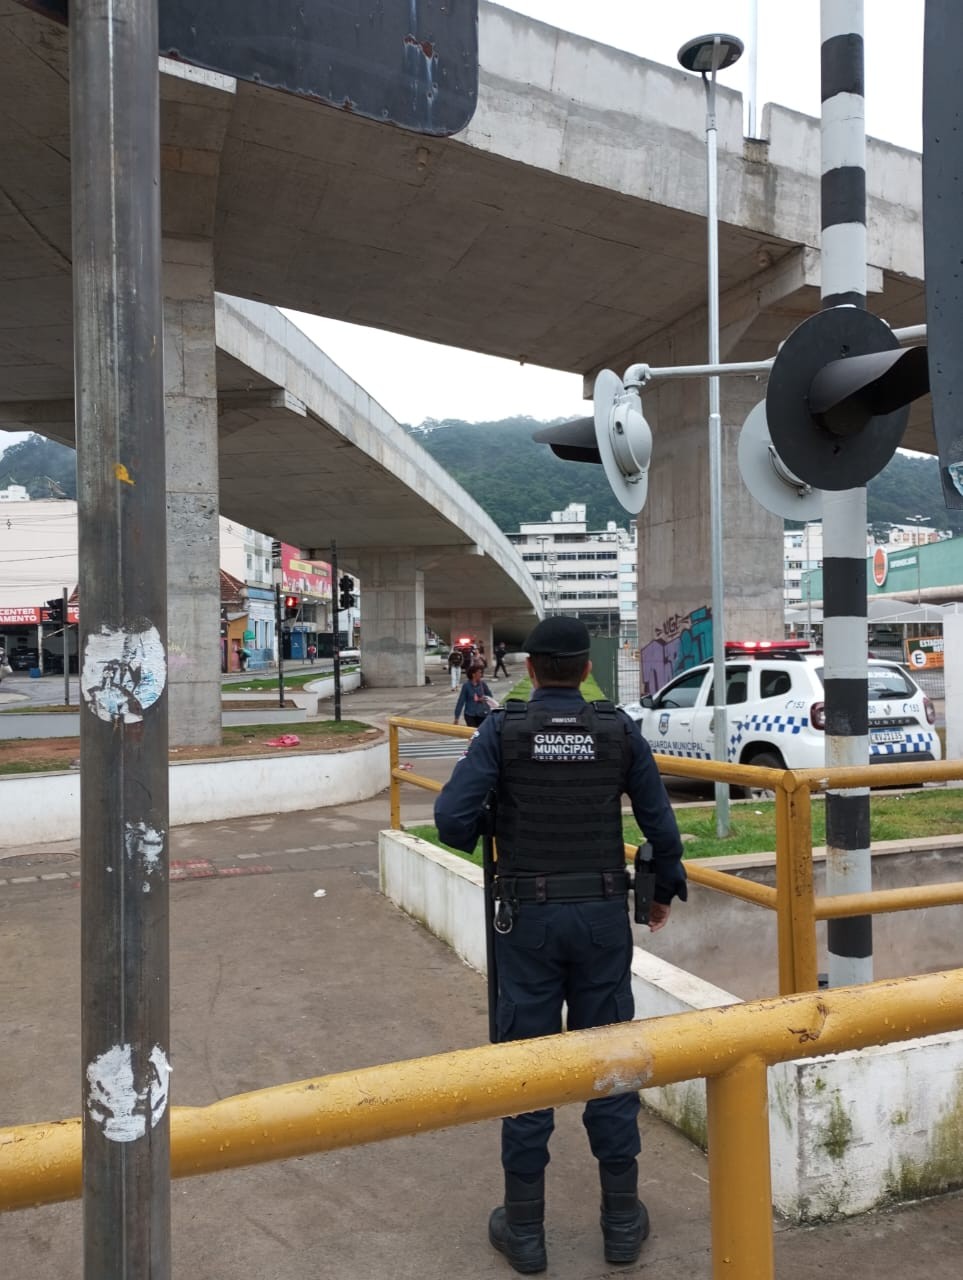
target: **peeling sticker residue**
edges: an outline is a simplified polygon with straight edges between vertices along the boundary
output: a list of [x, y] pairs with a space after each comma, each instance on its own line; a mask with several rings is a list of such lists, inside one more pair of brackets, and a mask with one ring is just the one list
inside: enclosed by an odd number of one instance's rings
[[149, 1056], [151, 1078], [139, 1089], [134, 1082], [131, 1045], [115, 1045], [89, 1064], [86, 1071], [88, 1086], [87, 1107], [89, 1115], [109, 1141], [129, 1142], [146, 1135], [148, 1111], [152, 1130], [157, 1125], [167, 1109], [169, 1094], [170, 1064], [160, 1046], [154, 1046]]
[[125, 465], [117, 462], [114, 466], [114, 475], [117, 480], [123, 483], [134, 486], [134, 482], [131, 477]]
[[162, 866], [162, 858], [165, 846], [165, 833], [154, 828], [144, 821], [135, 823], [127, 823], [125, 829], [125, 846], [128, 858], [137, 860], [148, 875], [160, 871]]
[[648, 1072], [628, 1074], [616, 1070], [596, 1078], [593, 1082], [593, 1088], [596, 1093], [606, 1095], [637, 1090], [645, 1087], [649, 1076]]
[[166, 661], [160, 636], [156, 628], [149, 624], [142, 629], [127, 633], [105, 627], [87, 636], [81, 679], [81, 694], [94, 714], [104, 721], [122, 720], [126, 723], [139, 722], [146, 711], [160, 698], [166, 683]]
[[152, 874], [161, 875], [163, 870], [163, 856], [166, 846], [165, 833], [154, 828], [145, 822], [125, 824], [125, 846], [128, 859], [135, 861], [146, 876], [141, 887], [143, 894], [149, 894], [151, 890], [149, 878]]

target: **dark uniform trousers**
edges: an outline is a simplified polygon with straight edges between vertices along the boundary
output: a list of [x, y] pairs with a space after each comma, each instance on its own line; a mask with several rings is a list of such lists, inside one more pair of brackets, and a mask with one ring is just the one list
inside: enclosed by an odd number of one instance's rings
[[[567, 1003], [567, 1029], [578, 1030], [631, 1020], [634, 1015], [630, 968], [633, 943], [624, 894], [613, 899], [571, 903], [521, 903], [511, 932], [495, 935], [499, 986], [497, 1009], [498, 1034], [500, 1042], [558, 1034], [562, 1029], [562, 1004]], [[606, 1164], [633, 1160], [641, 1151], [637, 1120], [640, 1107], [637, 1091], [587, 1102], [582, 1116], [594, 1157]], [[505, 1171], [518, 1175], [540, 1174], [549, 1161], [548, 1142], [554, 1128], [554, 1110], [543, 1109], [502, 1120], [502, 1161]]]

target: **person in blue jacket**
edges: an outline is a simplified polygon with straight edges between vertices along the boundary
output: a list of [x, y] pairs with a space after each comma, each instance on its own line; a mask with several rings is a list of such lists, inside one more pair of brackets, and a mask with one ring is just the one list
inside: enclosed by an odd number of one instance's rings
[[[534, 691], [528, 703], [512, 700], [485, 719], [436, 801], [435, 819], [440, 839], [451, 847], [472, 851], [482, 831], [490, 792], [495, 798], [496, 1025], [500, 1042], [560, 1033], [563, 1003], [567, 1004], [567, 1028], [576, 1030], [629, 1020], [635, 1016], [630, 971], [633, 943], [629, 916], [621, 806], [624, 793], [652, 850], [655, 887], [648, 927], [655, 932], [668, 922], [673, 898], [686, 899], [686, 879], [677, 824], [649, 747], [631, 718], [608, 702], [586, 703], [578, 688], [590, 671], [588, 628], [575, 618], [553, 617], [538, 623], [524, 644]], [[582, 1117], [599, 1168], [603, 1246], [607, 1262], [635, 1262], [650, 1228], [647, 1210], [638, 1198], [639, 1096], [633, 1091], [588, 1101]], [[545, 1109], [503, 1119], [501, 1151], [505, 1185], [504, 1201], [489, 1217], [489, 1240], [516, 1271], [527, 1274], [545, 1270], [544, 1179], [555, 1113]]]
[[477, 728], [481, 725], [491, 709], [491, 704], [488, 700], [493, 699], [490, 688], [483, 678], [483, 668], [479, 666], [472, 666], [469, 671], [468, 678], [461, 686], [460, 692], [454, 711], [454, 723], [458, 723], [460, 717], [464, 712], [465, 724]]

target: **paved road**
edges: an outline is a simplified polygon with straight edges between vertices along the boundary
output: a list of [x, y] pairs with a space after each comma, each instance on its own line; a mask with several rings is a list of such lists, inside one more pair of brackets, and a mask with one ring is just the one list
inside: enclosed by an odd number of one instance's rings
[[[377, 890], [376, 837], [389, 812], [386, 794], [353, 806], [179, 828], [174, 832], [171, 899], [173, 1102], [193, 1105], [275, 1083], [484, 1043], [487, 1032], [484, 981], [444, 946], [388, 903]], [[506, 1280], [511, 1273], [485, 1242], [486, 1213], [500, 1195], [496, 1122], [178, 1182], [173, 1186], [173, 1280]], [[74, 844], [39, 846], [0, 860], [0, 1126], [72, 1115], [79, 1111], [79, 854]], [[849, 1275], [884, 1280], [957, 1280], [963, 1241], [963, 1198], [953, 1196], [816, 1230], [778, 1230], [777, 1264], [780, 1280]], [[642, 1183], [655, 1228], [638, 1265], [617, 1272], [705, 1280], [710, 1276], [707, 1166], [703, 1154], [658, 1120], [645, 1115]], [[558, 1280], [602, 1280], [615, 1274], [600, 1257], [595, 1178], [576, 1107], [560, 1112], [548, 1180], [549, 1275]], [[0, 1273], [12, 1280], [81, 1280], [80, 1206], [69, 1204], [0, 1216]]]

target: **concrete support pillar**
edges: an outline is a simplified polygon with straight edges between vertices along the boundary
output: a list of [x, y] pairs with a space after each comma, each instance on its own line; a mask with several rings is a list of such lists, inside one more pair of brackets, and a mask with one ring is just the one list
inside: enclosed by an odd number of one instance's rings
[[163, 243], [164, 292], [165, 404], [168, 509], [168, 590], [170, 745], [214, 744], [221, 742], [221, 676], [219, 654], [219, 565], [217, 395], [212, 242], [208, 239], [165, 236]]
[[451, 611], [450, 635], [448, 640], [453, 644], [460, 636], [470, 636], [475, 642], [483, 644], [489, 663], [489, 674], [494, 666], [493, 652], [494, 646], [491, 614], [488, 610], [464, 608]]
[[352, 556], [349, 570], [360, 577], [361, 647], [364, 681], [370, 687], [418, 687], [425, 683], [425, 624], [423, 575], [412, 552], [392, 549], [368, 549]]
[[[659, 382], [644, 392], [645, 413], [653, 428], [654, 442], [647, 503], [638, 520], [638, 608], [643, 690], [651, 692], [680, 671], [711, 657], [711, 530], [710, 526], [707, 387], [704, 379]], [[748, 411], [764, 397], [764, 383], [755, 379], [724, 377], [721, 382], [723, 501], [723, 555], [726, 638], [783, 638], [783, 521], [757, 505], [742, 482], [737, 459], [738, 436]], [[699, 363], [705, 356], [687, 347], [645, 356], [653, 364]]]

